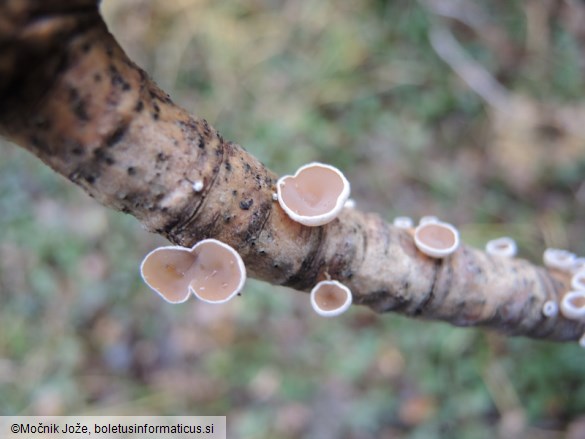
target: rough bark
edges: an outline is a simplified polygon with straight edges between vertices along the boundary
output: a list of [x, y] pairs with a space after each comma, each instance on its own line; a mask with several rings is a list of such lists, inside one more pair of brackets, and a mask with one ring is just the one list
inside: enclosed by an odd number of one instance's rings
[[[443, 320], [459, 326], [487, 326], [508, 334], [555, 340], [575, 340], [585, 332], [585, 323], [543, 316], [541, 309], [546, 299], [557, 302], [568, 289], [568, 277], [519, 259], [495, 258], [463, 244], [454, 255], [444, 260], [432, 260], [416, 250], [410, 233], [386, 224], [379, 216], [346, 209], [340, 217], [324, 227], [309, 228], [291, 221], [272, 198], [277, 177], [237, 144], [225, 140], [207, 121], [191, 116], [154, 84], [147, 74], [128, 59], [100, 17], [97, 2], [89, 0], [0, 0], [0, 129], [3, 135], [25, 148], [104, 205], [133, 215], [151, 231], [165, 236], [173, 243], [189, 246], [208, 236], [227, 242], [241, 253], [250, 275], [261, 280], [306, 291], [327, 275], [348, 285], [354, 294], [354, 303], [366, 305], [378, 312], [395, 311], [414, 317]], [[193, 182], [203, 181], [203, 191], [194, 191]]]

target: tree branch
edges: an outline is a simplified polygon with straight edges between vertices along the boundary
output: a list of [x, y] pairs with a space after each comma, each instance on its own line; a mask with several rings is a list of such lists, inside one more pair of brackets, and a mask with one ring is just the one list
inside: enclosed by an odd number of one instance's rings
[[[340, 217], [323, 227], [309, 228], [292, 221], [272, 199], [277, 177], [240, 146], [226, 140], [203, 119], [194, 118], [173, 103], [169, 96], [157, 87], [143, 70], [130, 61], [105, 26], [94, 0], [61, 1], [8, 0], [0, 3], [0, 131], [80, 187], [104, 205], [134, 215], [148, 230], [166, 236], [171, 242], [189, 247], [202, 238], [213, 237], [229, 244], [241, 254], [252, 277], [305, 291], [328, 275], [351, 287], [355, 303], [366, 305], [378, 312], [395, 311], [413, 317], [443, 320], [459, 326], [487, 326], [508, 334], [555, 340], [576, 340], [585, 332], [585, 322], [568, 320], [561, 316], [546, 318], [541, 312], [546, 300], [558, 301], [569, 288], [567, 275], [537, 267], [524, 260], [493, 257], [464, 245], [448, 259], [436, 260], [424, 256], [415, 249], [411, 233], [387, 224], [378, 216], [346, 208]], [[202, 191], [195, 191], [194, 182], [204, 182]]]

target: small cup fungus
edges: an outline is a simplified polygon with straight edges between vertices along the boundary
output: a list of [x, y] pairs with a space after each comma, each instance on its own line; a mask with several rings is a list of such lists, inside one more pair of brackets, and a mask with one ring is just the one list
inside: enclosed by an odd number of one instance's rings
[[571, 283], [572, 288], [579, 291], [585, 291], [585, 269], [582, 270], [577, 272], [572, 276]]
[[487, 242], [485, 249], [488, 254], [495, 256], [514, 257], [517, 252], [517, 247], [516, 243], [512, 238], [508, 237], [502, 237], [497, 239], [491, 240]]
[[456, 228], [450, 224], [438, 221], [440, 222], [428, 222], [418, 225], [415, 230], [414, 240], [416, 246], [420, 251], [428, 256], [435, 258], [443, 258], [453, 253], [459, 247], [459, 234]]
[[201, 300], [211, 303], [223, 303], [230, 299], [240, 292], [246, 279], [246, 272], [244, 264], [238, 253], [230, 246], [214, 239], [206, 239], [195, 244], [191, 249], [179, 246], [160, 247], [150, 252], [144, 259], [141, 265], [141, 274], [146, 284], [168, 302], [173, 303], [181, 303], [187, 300], [191, 292]]
[[585, 291], [571, 291], [566, 293], [561, 302], [560, 309], [565, 318], [577, 320], [585, 318]]
[[319, 163], [310, 163], [298, 169], [294, 176], [282, 176], [277, 183], [278, 202], [289, 217], [295, 221], [307, 226], [321, 226], [331, 221], [338, 216], [349, 196], [350, 190], [350, 184], [342, 173], [335, 167]]
[[207, 239], [197, 243], [191, 250], [195, 258], [191, 270], [192, 276], [189, 285], [189, 289], [196, 297], [205, 302], [212, 303], [225, 303], [239, 293], [243, 287], [246, 279], [246, 272], [244, 264], [239, 254], [230, 246], [220, 241], [213, 239]]
[[575, 254], [565, 250], [553, 248], [547, 248], [543, 255], [543, 260], [546, 267], [556, 269], [567, 272], [573, 269], [576, 258]]
[[394, 218], [393, 223], [395, 227], [404, 229], [408, 229], [412, 228], [414, 224], [412, 218], [405, 216], [401, 216]]
[[145, 256], [140, 268], [142, 277], [146, 284], [157, 293], [165, 300], [170, 303], [181, 303], [186, 301], [189, 296], [189, 286], [192, 276], [192, 268], [196, 258], [192, 253], [190, 249], [179, 246], [168, 246], [157, 248]]
[[550, 318], [551, 317], [555, 317], [558, 313], [558, 306], [556, 302], [552, 300], [549, 300], [544, 303], [542, 310], [543, 315]]
[[346, 311], [350, 306], [352, 302], [352, 295], [350, 289], [346, 286], [339, 282], [334, 280], [320, 281], [312, 290], [310, 297], [312, 308], [320, 315], [326, 317], [331, 317], [339, 315]]

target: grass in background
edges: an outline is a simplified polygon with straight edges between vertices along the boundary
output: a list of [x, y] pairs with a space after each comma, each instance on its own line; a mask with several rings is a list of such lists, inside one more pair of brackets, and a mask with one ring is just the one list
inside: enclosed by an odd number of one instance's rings
[[[164, 303], [138, 280], [138, 265], [144, 254], [164, 240], [143, 231], [135, 219], [105, 209], [15, 145], [0, 144], [0, 414], [227, 414], [230, 438], [476, 438], [511, 437], [518, 431], [539, 438], [559, 438], [571, 427], [574, 432], [585, 409], [583, 352], [578, 346], [508, 338], [474, 329], [462, 329], [357, 309], [330, 321], [313, 315], [306, 294], [250, 280], [241, 299], [220, 308], [193, 302], [175, 307]], [[577, 18], [583, 7], [569, 2], [468, 1], [456, 12], [470, 19], [466, 22], [438, 15], [437, 8], [450, 2], [374, 1], [257, 1], [185, 0], [174, 2], [135, 0], [124, 2], [104, 1], [102, 7], [112, 30], [124, 47], [182, 106], [212, 122], [226, 138], [239, 142], [277, 173], [289, 173], [310, 160], [328, 161], [347, 172], [358, 207], [385, 216], [435, 214], [460, 226], [467, 241], [479, 247], [494, 236], [511, 235], [519, 241], [522, 256], [539, 262], [544, 246], [561, 246], [584, 255], [585, 160], [566, 160], [575, 150], [585, 157], [584, 139], [565, 127], [583, 104], [583, 34]], [[435, 54], [427, 37], [433, 24], [447, 25], [467, 51], [507, 88], [511, 96], [522, 96], [521, 116], [538, 109], [538, 124], [522, 125], [522, 116], [502, 129], [494, 116], [498, 115]], [[525, 168], [521, 181], [507, 166], [507, 153], [518, 152], [528, 164], [544, 150], [549, 157], [544, 164]]]

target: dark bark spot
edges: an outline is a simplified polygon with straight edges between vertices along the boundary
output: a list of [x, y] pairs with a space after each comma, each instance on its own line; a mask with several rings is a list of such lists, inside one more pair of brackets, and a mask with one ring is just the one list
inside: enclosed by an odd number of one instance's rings
[[108, 147], [112, 147], [119, 143], [125, 134], [128, 128], [128, 124], [123, 124], [116, 129], [106, 140], [106, 146]]
[[169, 159], [169, 155], [165, 155], [163, 152], [159, 152], [156, 157], [156, 161], [159, 162], [164, 162], [168, 160]]
[[253, 204], [253, 199], [246, 199], [248, 200], [244, 200], [240, 201], [239, 205], [242, 210], [249, 210], [249, 209]]
[[86, 103], [83, 98], [80, 97], [79, 91], [75, 88], [70, 88], [69, 93], [69, 102], [71, 106], [72, 111], [79, 120], [84, 121], [89, 121], [89, 116], [87, 112]]
[[244, 167], [245, 167], [245, 171], [246, 173], [250, 173], [251, 171], [251, 167], [247, 162]]
[[231, 164], [229, 162], [225, 162], [225, 167], [228, 172], [230, 172], [232, 169]]
[[144, 104], [142, 100], [139, 100], [136, 104], [134, 108], [134, 111], [138, 113], [142, 111], [144, 107]]
[[90, 184], [93, 184], [97, 178], [92, 175], [86, 175], [85, 177], [84, 175], [84, 180]]
[[136, 169], [133, 167], [131, 166], [127, 168], [127, 171], [128, 175], [132, 176], [136, 174]]
[[233, 196], [237, 196], [237, 190], [232, 190], [232, 194]]
[[83, 53], [88, 53], [91, 49], [91, 43], [87, 42], [86, 42], [82, 45], [81, 49], [82, 48]]
[[198, 143], [198, 148], [203, 149], [204, 149], [205, 145], [205, 144], [204, 140], [202, 136], [199, 136]]
[[93, 78], [94, 82], [98, 83], [101, 82], [102, 78], [101, 74], [99, 73], [95, 73], [93, 76]]
[[128, 91], [131, 87], [130, 86], [124, 79], [117, 69], [114, 65], [110, 65], [109, 69], [111, 85], [114, 87], [120, 88], [124, 91]]

